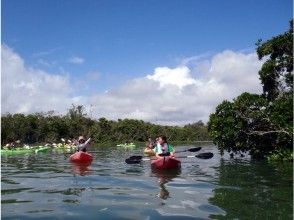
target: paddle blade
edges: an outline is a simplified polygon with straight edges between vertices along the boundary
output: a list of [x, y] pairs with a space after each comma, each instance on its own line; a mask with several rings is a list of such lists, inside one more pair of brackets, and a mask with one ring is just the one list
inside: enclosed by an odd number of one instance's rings
[[176, 151], [175, 153], [188, 152], [186, 151], [192, 152], [196, 152], [201, 150], [201, 147], [194, 147], [196, 148], [191, 148], [183, 150]]
[[213, 153], [209, 152], [205, 152], [207, 153], [201, 153], [195, 156], [196, 157], [200, 159], [209, 159], [213, 157]]
[[196, 152], [201, 150], [201, 147], [197, 147], [193, 148], [187, 149], [187, 151], [192, 152]]
[[129, 158], [128, 158], [124, 161], [128, 164], [139, 164], [142, 160], [133, 159]]
[[129, 159], [134, 160], [140, 160], [144, 157], [143, 156], [139, 156], [136, 155], [129, 157]]

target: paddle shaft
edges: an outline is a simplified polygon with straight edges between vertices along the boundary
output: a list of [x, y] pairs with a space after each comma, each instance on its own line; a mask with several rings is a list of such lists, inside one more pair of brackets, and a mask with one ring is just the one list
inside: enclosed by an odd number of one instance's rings
[[[197, 156], [201, 155], [200, 156], [202, 155], [200, 154], [196, 155], [192, 155], [184, 156], [177, 156], [176, 159], [181, 158], [196, 158], [194, 157], [199, 158]], [[142, 158], [142, 161], [146, 161], [155, 160], [158, 158]], [[168, 156], [163, 156], [166, 157], [170, 157]], [[204, 158], [207, 159], [211, 159], [209, 158]], [[205, 159], [203, 158], [199, 157], [202, 159]]]
[[191, 148], [183, 150], [177, 151], [175, 151], [175, 153], [188, 152], [188, 151], [191, 152], [196, 152], [201, 150], [201, 147], [194, 147], [196, 148]]
[[[132, 157], [126, 159], [125, 162], [128, 164], [137, 164], [143, 161], [157, 160], [156, 159], [155, 157], [154, 159], [148, 158], [143, 158], [139, 156], [136, 159], [136, 156], [132, 156]], [[205, 152], [207, 153], [201, 153], [196, 155], [184, 156], [180, 156], [175, 158], [193, 158], [195, 157], [201, 159], [209, 159], [213, 157], [213, 153], [209, 152]]]

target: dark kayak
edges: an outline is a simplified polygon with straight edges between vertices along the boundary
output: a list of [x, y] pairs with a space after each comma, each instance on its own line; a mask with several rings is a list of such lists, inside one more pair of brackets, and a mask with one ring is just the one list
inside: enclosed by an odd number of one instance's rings
[[93, 160], [93, 156], [90, 154], [86, 152], [78, 151], [80, 152], [76, 152], [70, 156], [70, 161], [73, 162], [87, 163], [92, 161]]
[[168, 169], [176, 169], [181, 167], [181, 162], [175, 158], [172, 158], [168, 156], [167, 156], [154, 160], [151, 161], [151, 167], [155, 169], [159, 169], [163, 170]]

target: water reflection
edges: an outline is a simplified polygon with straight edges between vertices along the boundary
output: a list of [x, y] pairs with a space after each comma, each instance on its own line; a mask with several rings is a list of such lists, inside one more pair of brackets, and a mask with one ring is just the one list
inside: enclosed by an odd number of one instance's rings
[[189, 158], [182, 159], [182, 170], [151, 171], [149, 162], [133, 165], [124, 164], [124, 158], [142, 153], [142, 149], [134, 151], [117, 150], [111, 151], [107, 147], [104, 151], [95, 153], [92, 164], [73, 164], [69, 162], [69, 154], [51, 154], [2, 156], [1, 172], [2, 207], [1, 218], [6, 219], [106, 219], [234, 219], [292, 219], [293, 212], [292, 165], [284, 163], [284, 167], [272, 166], [263, 162], [253, 162], [249, 160], [222, 159], [212, 145], [211, 147], [205, 147], [204, 152], [214, 152], [214, 157], [208, 160]]
[[177, 168], [179, 169], [165, 170], [152, 169], [152, 174], [156, 176], [158, 179], [159, 186], [160, 188], [160, 192], [158, 193], [158, 197], [164, 200], [168, 199], [170, 194], [166, 187], [166, 185], [167, 183], [172, 181], [175, 178], [181, 174], [181, 168]]
[[244, 219], [292, 219], [293, 215], [291, 210], [293, 210], [293, 203], [291, 202], [293, 197], [293, 191], [292, 186], [293, 178], [291, 174], [293, 173], [293, 167], [288, 164], [281, 171], [274, 166], [263, 162], [236, 160], [227, 160], [221, 159], [219, 167], [215, 168], [218, 172], [218, 177], [215, 182], [218, 186], [214, 191], [214, 196], [209, 199], [210, 203], [221, 208], [226, 212], [225, 216], [217, 215], [210, 215], [211, 218], [223, 219], [234, 219], [243, 216]]
[[140, 175], [144, 173], [144, 171], [142, 166], [134, 166], [132, 167], [131, 167], [125, 170], [125, 173], [129, 175]]
[[78, 175], [83, 176], [91, 174], [91, 171], [89, 167], [90, 167], [91, 163], [92, 162], [82, 163], [75, 163], [71, 162], [71, 169], [74, 174]]

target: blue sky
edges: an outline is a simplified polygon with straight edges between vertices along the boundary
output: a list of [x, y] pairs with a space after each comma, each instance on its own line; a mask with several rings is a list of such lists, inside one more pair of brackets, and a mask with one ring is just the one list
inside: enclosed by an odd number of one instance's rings
[[[27, 69], [41, 70], [50, 75], [59, 75], [67, 78], [73, 87], [72, 96], [90, 96], [114, 89], [122, 87], [131, 80], [144, 77], [149, 74], [153, 74], [157, 67], [163, 67], [176, 68], [185, 59], [198, 56], [210, 57], [227, 50], [252, 54], [255, 50], [255, 43], [259, 38], [268, 39], [287, 30], [292, 16], [292, 0], [228, 0], [224, 1], [210, 0], [205, 1], [195, 0], [120, 0], [31, 0], [24, 1], [16, 0], [2, 0], [2, 43], [20, 57]], [[202, 73], [190, 71], [189, 76], [194, 77]]]

